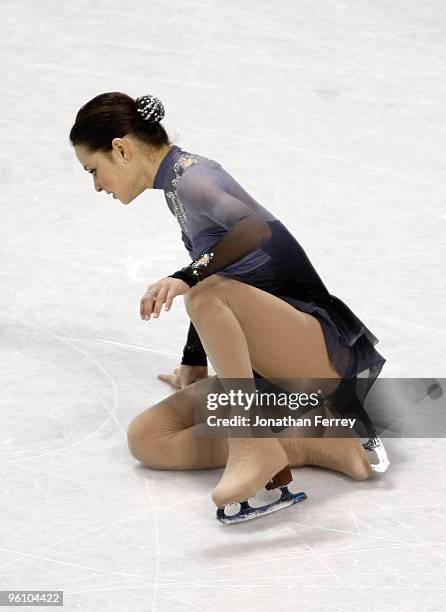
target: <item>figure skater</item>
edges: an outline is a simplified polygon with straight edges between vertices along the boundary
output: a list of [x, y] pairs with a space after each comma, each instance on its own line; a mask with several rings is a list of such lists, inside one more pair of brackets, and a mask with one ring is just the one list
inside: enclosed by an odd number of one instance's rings
[[[140, 317], [146, 322], [169, 310], [176, 296], [183, 296], [190, 323], [180, 366], [173, 375], [159, 375], [177, 390], [133, 419], [128, 428], [129, 452], [139, 461], [152, 469], [183, 470], [226, 467], [212, 495], [220, 521], [229, 522], [225, 509], [232, 503], [241, 503], [241, 509], [235, 516], [236, 521], [261, 515], [245, 502], [263, 488], [281, 488], [282, 497], [291, 478], [290, 466], [316, 465], [341, 472], [357, 480], [367, 479], [372, 471], [384, 471], [389, 463], [382, 443], [363, 407], [363, 401], [386, 360], [373, 347], [379, 341], [340, 299], [329, 293], [300, 244], [274, 215], [261, 205], [216, 161], [187, 151], [171, 143], [161, 122], [166, 111], [157, 97], [147, 94], [135, 100], [122, 92], [101, 93], [80, 108], [69, 138], [84, 169], [93, 175], [95, 190], [107, 192], [127, 206], [146, 189], [163, 190], [168, 207], [181, 227], [181, 238], [193, 262], [150, 285], [140, 301]], [[341, 413], [356, 416], [369, 440], [362, 445], [360, 435], [345, 432], [338, 438], [324, 432], [322, 437], [199, 437], [195, 416], [196, 391], [211, 392], [221, 380], [244, 379], [249, 387], [257, 376], [266, 379], [331, 379], [336, 389], [332, 406]], [[380, 461], [372, 464], [367, 451], [375, 451]], [[207, 357], [217, 374], [208, 378]], [[274, 510], [286, 504], [275, 504]]]

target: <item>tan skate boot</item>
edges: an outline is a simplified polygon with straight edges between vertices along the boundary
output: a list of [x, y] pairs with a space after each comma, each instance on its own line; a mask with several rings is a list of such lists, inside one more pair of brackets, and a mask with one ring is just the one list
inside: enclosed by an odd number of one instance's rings
[[[372, 472], [385, 472], [390, 464], [383, 444], [379, 437], [370, 437], [366, 443], [362, 444], [360, 439], [353, 430], [342, 426], [324, 427], [321, 437], [288, 437], [279, 438], [282, 446], [287, 454], [291, 466], [296, 467], [306, 465], [318, 466], [343, 473], [357, 480], [363, 480], [368, 479]], [[326, 407], [326, 417], [331, 418], [337, 416]], [[378, 462], [373, 462], [373, 454], [375, 454]]]
[[[286, 486], [292, 479], [288, 458], [284, 450], [278, 440], [273, 438], [230, 438], [228, 442], [229, 446], [229, 455], [227, 464], [221, 480], [212, 492], [212, 499], [218, 507], [217, 517], [222, 523], [237, 522], [256, 517], [282, 508], [306, 497], [304, 493], [290, 493]], [[271, 504], [253, 508], [247, 503], [248, 498], [253, 497], [259, 489], [265, 488], [270, 489], [280, 487], [282, 494], [280, 498]], [[225, 507], [231, 504], [240, 504], [240, 511], [229, 516], [225, 512]]]
[[366, 452], [358, 438], [322, 437], [324, 438], [281, 438], [281, 444], [287, 455], [291, 466], [295, 467], [307, 465], [317, 466], [343, 473], [357, 480], [364, 480], [370, 477], [371, 469]]

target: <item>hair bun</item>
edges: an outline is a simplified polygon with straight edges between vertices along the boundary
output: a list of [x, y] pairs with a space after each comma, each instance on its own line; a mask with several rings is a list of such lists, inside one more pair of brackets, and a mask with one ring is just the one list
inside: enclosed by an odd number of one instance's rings
[[165, 114], [165, 110], [163, 105], [161, 101], [156, 97], [149, 94], [141, 96], [136, 99], [137, 108], [137, 112], [141, 114], [142, 119], [151, 122], [158, 122], [163, 119]]

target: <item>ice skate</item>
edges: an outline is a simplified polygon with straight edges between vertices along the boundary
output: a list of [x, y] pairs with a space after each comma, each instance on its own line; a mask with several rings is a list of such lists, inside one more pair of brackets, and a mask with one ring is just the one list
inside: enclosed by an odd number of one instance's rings
[[[317, 437], [307, 437], [295, 436], [281, 438], [280, 442], [288, 457], [291, 467], [301, 467], [307, 465], [312, 465], [340, 472], [356, 480], [364, 480], [370, 477], [372, 472], [384, 472], [390, 463], [381, 440], [376, 436], [371, 435], [368, 441], [363, 444], [360, 439], [351, 429], [337, 426], [326, 426], [322, 436]], [[335, 416], [330, 410], [326, 409], [326, 416], [331, 417]], [[373, 463], [374, 459], [373, 450], [378, 458], [378, 463]]]
[[295, 438], [282, 438], [281, 443], [289, 458], [289, 462], [292, 467], [315, 466], [342, 473], [356, 480], [364, 480], [370, 477], [371, 470], [369, 459], [360, 439], [349, 437], [337, 437], [307, 438], [297, 437]]
[[[370, 437], [367, 442], [363, 443], [363, 447], [366, 451], [370, 461], [370, 469], [375, 472], [379, 472], [383, 473], [387, 470], [390, 464], [387, 454], [386, 450], [382, 441], [379, 437], [375, 435]], [[372, 463], [371, 456], [374, 451], [378, 459], [378, 463]]]
[[[377, 434], [374, 425], [363, 407], [360, 407], [360, 416], [366, 428], [367, 433], [369, 437], [365, 443], [362, 443], [362, 447], [366, 452], [367, 459], [369, 463], [369, 468], [371, 472], [378, 472], [382, 473], [386, 471], [390, 464], [384, 444]], [[326, 406], [326, 413], [332, 417], [334, 414]], [[378, 463], [373, 463], [373, 454], [374, 452], [378, 460]]]
[[[289, 490], [287, 485], [292, 481], [292, 477], [286, 454], [277, 439], [258, 439], [234, 438], [229, 440], [229, 456], [226, 468], [220, 481], [212, 493], [212, 498], [217, 507], [217, 519], [224, 524], [235, 523], [259, 517], [291, 505], [306, 498], [306, 494], [302, 492], [294, 493]], [[262, 505], [258, 505], [248, 502], [249, 498], [253, 498], [259, 490], [264, 488], [268, 491], [277, 490], [276, 500]]]

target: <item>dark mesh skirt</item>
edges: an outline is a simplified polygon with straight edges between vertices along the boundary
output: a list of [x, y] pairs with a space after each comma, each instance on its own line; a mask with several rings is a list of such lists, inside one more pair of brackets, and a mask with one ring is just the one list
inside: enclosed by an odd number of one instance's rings
[[[284, 268], [272, 257], [268, 262], [255, 270], [241, 276], [230, 274], [226, 275], [276, 295], [299, 311], [310, 314], [318, 319], [323, 332], [329, 357], [333, 366], [342, 378], [342, 382], [331, 399], [333, 410], [342, 416], [357, 417], [356, 432], [362, 436], [376, 436], [375, 429], [363, 406], [366, 396], [380, 372], [386, 360], [375, 348], [378, 340], [342, 300], [331, 294], [322, 291], [309, 301], [296, 298], [296, 282]], [[224, 270], [219, 273], [225, 275]], [[256, 377], [261, 378], [256, 372]]]

